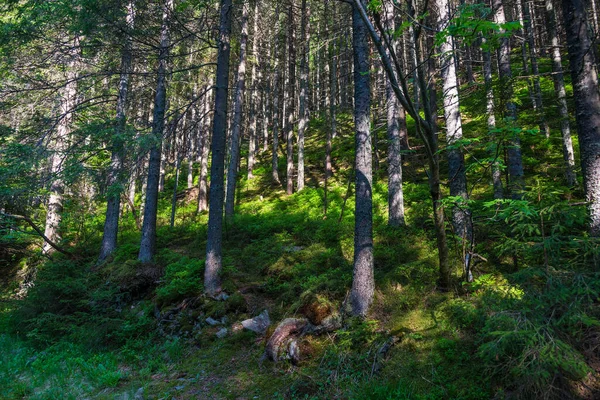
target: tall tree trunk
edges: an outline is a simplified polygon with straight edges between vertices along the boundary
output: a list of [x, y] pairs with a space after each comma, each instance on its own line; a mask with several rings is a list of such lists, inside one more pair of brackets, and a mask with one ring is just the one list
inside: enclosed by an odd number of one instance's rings
[[[490, 51], [486, 48], [483, 52], [483, 59], [484, 63], [483, 68], [486, 93], [486, 108], [488, 117], [487, 120], [488, 130], [491, 131], [496, 128], [495, 109], [495, 105], [493, 89], [492, 72], [492, 63]], [[492, 178], [494, 194], [494, 199], [503, 199], [504, 195], [503, 190], [503, 186], [501, 178], [502, 174], [500, 160], [501, 143], [496, 143], [491, 167], [492, 171]], [[486, 40], [482, 38], [484, 45]]]
[[[463, 137], [458, 88], [455, 59], [453, 55], [452, 36], [446, 36], [439, 46], [440, 56], [441, 75], [443, 88], [442, 94], [446, 127], [446, 138], [448, 146], [447, 154], [450, 192], [450, 196], [459, 196], [464, 200], [463, 204], [456, 205], [453, 209], [453, 223], [456, 234], [468, 243], [472, 236], [470, 220], [471, 216], [466, 203], [468, 199], [466, 173], [464, 163], [464, 157], [460, 143]], [[438, 31], [444, 31], [450, 22], [450, 12], [448, 0], [437, 0], [438, 16]]]
[[352, 309], [352, 315], [365, 317], [373, 300], [374, 289], [372, 218], [372, 157], [370, 123], [370, 103], [371, 99], [370, 86], [370, 72], [368, 31], [358, 9], [354, 5], [352, 16], [354, 59], [354, 89], [355, 149], [355, 168], [356, 172], [355, 183], [355, 221], [354, 244], [354, 267], [352, 289], [350, 296], [350, 302]]
[[539, 68], [537, 60], [537, 50], [534, 38], [534, 31], [532, 17], [532, 3], [529, 3], [525, 0], [523, 8], [525, 27], [525, 33], [528, 46], [530, 59], [532, 68], [535, 108], [538, 114], [540, 132], [544, 134], [548, 139], [550, 136], [550, 129], [545, 117], [539, 74]]
[[546, 25], [551, 44], [552, 69], [555, 92], [557, 96], [557, 104], [559, 113], [561, 120], [561, 129], [563, 156], [565, 164], [565, 175], [568, 186], [572, 187], [576, 185], [575, 164], [575, 160], [571, 135], [569, 118], [570, 118], [567, 105], [566, 94], [560, 49], [560, 45], [556, 25], [556, 17], [554, 9], [553, 0], [545, 0], [546, 20]]
[[[120, 201], [123, 183], [122, 171], [124, 159], [124, 141], [122, 136], [125, 130], [126, 118], [126, 107], [128, 91], [132, 62], [132, 38], [128, 31], [126, 35], [121, 57], [121, 67], [118, 96], [116, 110], [116, 122], [114, 135], [112, 140], [111, 161], [107, 184], [108, 188], [107, 207], [102, 242], [98, 262], [104, 261], [117, 248], [117, 241], [120, 207]], [[134, 6], [133, 1], [129, 1], [126, 22], [127, 30], [133, 29], [134, 21]]]
[[294, 26], [294, 0], [290, 0], [290, 4], [288, 10], [288, 64], [289, 70], [287, 92], [287, 102], [286, 107], [287, 119], [285, 132], [286, 142], [287, 167], [286, 170], [286, 193], [290, 196], [293, 192], [293, 175], [294, 171], [293, 154], [293, 136], [294, 128], [295, 106], [296, 60]]
[[308, 86], [309, 64], [310, 38], [310, 28], [309, 24], [310, 18], [310, 12], [309, 7], [306, 3], [307, 0], [302, 0], [301, 38], [304, 41], [303, 52], [300, 65], [300, 87], [299, 110], [298, 143], [298, 164], [297, 191], [303, 190], [305, 184], [304, 161], [304, 138], [309, 119], [307, 103], [308, 103]]
[[564, 25], [566, 32], [575, 103], [577, 127], [579, 138], [583, 180], [589, 215], [589, 231], [592, 236], [600, 236], [600, 94], [598, 90], [598, 79], [592, 51], [593, 42], [589, 36], [588, 24], [585, 12], [585, 4], [583, 0], [562, 0]]
[[248, 35], [248, 12], [249, 6], [243, 2], [242, 9], [240, 49], [240, 56], [237, 74], [237, 85], [235, 91], [233, 109], [234, 113], [231, 130], [231, 143], [230, 158], [227, 175], [227, 185], [225, 205], [225, 215], [228, 222], [232, 219], [234, 214], [235, 196], [237, 181], [237, 177], [240, 154], [242, 115], [244, 99], [246, 63], [246, 50]]
[[217, 64], [215, 104], [213, 126], [211, 175], [210, 190], [210, 201], [206, 255], [204, 278], [204, 289], [207, 294], [214, 296], [221, 292], [221, 285], [220, 274], [222, 267], [222, 235], [224, 192], [224, 167], [226, 148], [226, 134], [228, 99], [228, 90], [230, 55], [230, 42], [232, 19], [232, 0], [221, 0], [220, 7], [220, 22]]
[[[499, 72], [502, 89], [502, 96], [506, 106], [506, 117], [514, 124], [517, 119], [517, 110], [516, 105], [512, 100], [513, 95], [512, 80], [512, 74], [510, 66], [510, 50], [508, 38], [500, 38], [500, 46], [498, 56], [498, 62]], [[509, 139], [509, 145], [507, 149], [508, 159], [508, 173], [510, 178], [509, 187], [511, 194], [514, 199], [520, 199], [525, 188], [520, 138], [518, 134]], [[494, 18], [494, 22], [501, 25], [505, 24], [506, 20], [502, 0], [492, 0]], [[504, 29], [500, 29], [502, 34]]]
[[175, 167], [175, 178], [173, 190], [171, 207], [170, 222], [170, 227], [173, 228], [174, 226], [176, 213], [177, 201], [177, 195], [179, 178], [180, 170], [181, 159], [179, 153], [176, 158]]
[[[401, 137], [406, 134], [406, 129], [404, 109], [400, 105], [394, 93], [389, 79], [384, 79], [386, 91], [387, 133], [389, 143], [388, 148], [388, 225], [393, 226], [400, 226], [405, 224], [404, 205], [403, 197], [402, 180]], [[385, 17], [384, 28], [389, 32], [395, 32], [394, 11], [394, 7], [391, 3], [387, 3], [385, 7]], [[392, 42], [393, 51], [397, 53], [397, 41], [388, 33], [389, 38]]]
[[[259, 2], [258, 0], [254, 0], [253, 32], [252, 49], [251, 89], [250, 109], [249, 138], [248, 165], [247, 178], [249, 180], [253, 178], [253, 172], [255, 161], [258, 137], [259, 137], [257, 127], [257, 110], [259, 107], [258, 84], [257, 73], [257, 67], [259, 63], [258, 44], [258, 28]], [[266, 118], [265, 114], [262, 118]]]
[[167, 73], [167, 64], [169, 55], [170, 41], [170, 17], [173, 10], [173, 0], [166, 0], [164, 4], [159, 53], [156, 90], [154, 105], [152, 131], [153, 146], [150, 150], [150, 158], [148, 166], [148, 173], [141, 242], [138, 256], [138, 260], [142, 262], [150, 262], [155, 253], [156, 231], [157, 212], [159, 185], [159, 177], [161, 162], [161, 149], [165, 120]]
[[201, 212], [208, 211], [208, 162], [211, 139], [210, 135], [211, 123], [211, 114], [210, 116], [212, 96], [211, 95], [212, 91], [205, 93], [204, 106], [204, 111], [202, 125], [199, 129], [201, 129], [201, 141], [200, 148], [201, 146], [200, 161], [200, 171], [198, 179], [198, 186], [199, 190], [198, 195], [198, 201], [197, 212]]
[[[273, 138], [272, 147], [272, 179], [275, 184], [279, 185], [280, 183], [278, 168], [278, 159], [279, 133], [281, 117], [283, 107], [283, 103], [280, 99], [280, 94], [283, 88], [282, 82], [283, 82], [281, 71], [280, 64], [284, 58], [285, 50], [282, 32], [280, 31], [283, 29], [280, 23], [280, 18], [279, 5], [278, 5], [275, 12], [275, 17], [277, 29], [277, 40], [274, 40], [275, 46], [273, 53], [275, 60], [274, 69], [275, 71], [273, 97], [273, 130], [272, 134]], [[283, 53], [280, 60], [279, 53]]]
[[[77, 71], [79, 44], [79, 38], [73, 39], [72, 48], [67, 57], [66, 64], [66, 83], [61, 93], [60, 110], [61, 114], [58, 121], [56, 134], [51, 143], [53, 152], [50, 163], [50, 173], [51, 179], [49, 200], [48, 201], [44, 234], [52, 243], [59, 243], [61, 238], [60, 231], [60, 224], [62, 220], [63, 202], [63, 197], [65, 189], [65, 184], [61, 170], [66, 156], [73, 118], [73, 110], [75, 106], [77, 91]], [[51, 254], [56, 251], [46, 240], [42, 248], [42, 252], [47, 255]]]

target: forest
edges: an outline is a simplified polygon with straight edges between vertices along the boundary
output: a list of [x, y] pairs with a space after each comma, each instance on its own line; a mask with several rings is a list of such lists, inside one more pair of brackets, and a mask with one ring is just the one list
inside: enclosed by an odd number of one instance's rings
[[598, 76], [600, 20], [596, 0], [135, 0], [0, 0], [0, 399], [600, 399], [600, 95]]

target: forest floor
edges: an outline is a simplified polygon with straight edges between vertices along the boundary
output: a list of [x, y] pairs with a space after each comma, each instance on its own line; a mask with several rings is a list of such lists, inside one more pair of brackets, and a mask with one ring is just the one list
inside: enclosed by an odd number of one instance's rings
[[[14, 252], [6, 262], [0, 262], [0, 387], [1, 399], [347, 399], [487, 399], [577, 396], [588, 399], [597, 396], [600, 337], [597, 300], [600, 289], [599, 276], [584, 269], [552, 269], [531, 263], [515, 271], [510, 259], [488, 239], [501, 235], [486, 225], [477, 232], [478, 250], [488, 261], [477, 265], [473, 284], [461, 284], [461, 249], [456, 239], [450, 239], [455, 285], [447, 292], [436, 291], [437, 257], [423, 160], [410, 150], [405, 156], [406, 227], [388, 228], [383, 158], [373, 184], [376, 295], [367, 320], [346, 319], [339, 330], [299, 338], [301, 357], [296, 366], [286, 359], [275, 363], [264, 358], [266, 338], [285, 317], [321, 318], [338, 312], [352, 283], [354, 197], [348, 193], [354, 142], [350, 115], [341, 114], [333, 149], [334, 177], [329, 183], [327, 215], [324, 211], [324, 120], [314, 119], [307, 135], [307, 189], [289, 196], [270, 182], [269, 155], [263, 154], [253, 180], [240, 179], [235, 220], [225, 230], [223, 261], [224, 289], [231, 297], [220, 302], [202, 297], [202, 283], [207, 215], [196, 215], [192, 194], [181, 192], [175, 227], [168, 227], [173, 176], [169, 176], [160, 204], [158, 247], [155, 264], [143, 266], [136, 261], [139, 237], [132, 214], [124, 213], [119, 249], [111, 261], [100, 268], [94, 267], [102, 224], [103, 209], [93, 210], [82, 222], [71, 216], [68, 229], [76, 259], [43, 260], [33, 244]], [[237, 322], [256, 316], [266, 309], [273, 325], [264, 336], [231, 327]], [[523, 247], [537, 248], [531, 240], [523, 238]], [[379, 154], [385, 154], [385, 139], [379, 140]], [[229, 330], [223, 338], [215, 335], [224, 328]]]

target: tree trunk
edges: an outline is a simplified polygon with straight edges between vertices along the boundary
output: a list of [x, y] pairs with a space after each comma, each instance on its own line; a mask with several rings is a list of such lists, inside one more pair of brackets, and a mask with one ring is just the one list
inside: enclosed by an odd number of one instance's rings
[[[73, 41], [73, 47], [67, 56], [66, 65], [66, 83], [61, 95], [60, 110], [61, 114], [58, 121], [56, 135], [52, 142], [52, 146], [53, 154], [51, 155], [50, 168], [51, 183], [50, 188], [50, 194], [47, 207], [47, 211], [44, 234], [51, 242], [59, 244], [61, 237], [59, 229], [62, 218], [63, 204], [63, 197], [65, 189], [65, 183], [63, 179], [61, 171], [66, 155], [73, 117], [73, 110], [75, 106], [77, 91], [77, 66], [79, 41], [76, 37]], [[56, 250], [46, 241], [42, 248], [43, 254], [49, 255]]]
[[[389, 142], [388, 149], [388, 225], [393, 226], [398, 226], [405, 225], [404, 207], [402, 183], [401, 137], [401, 128], [403, 130], [402, 134], [406, 134], [405, 114], [398, 101], [394, 93], [389, 79], [384, 79], [386, 91], [387, 133]], [[385, 7], [385, 18], [384, 27], [389, 32], [395, 32], [394, 13], [394, 8], [392, 3], [387, 3]], [[393, 51], [397, 52], [397, 42], [392, 36], [388, 34], [389, 38], [392, 42]]]
[[[453, 55], [452, 37], [447, 35], [440, 45], [440, 58], [441, 74], [443, 90], [442, 94], [446, 127], [446, 138], [448, 146], [447, 153], [450, 192], [450, 196], [460, 196], [464, 203], [453, 206], [453, 223], [456, 235], [468, 243], [472, 236], [470, 220], [471, 216], [466, 203], [468, 199], [466, 173], [464, 163], [464, 157], [460, 143], [463, 137], [458, 88], [455, 59]], [[443, 31], [450, 22], [450, 12], [448, 0], [437, 0], [438, 16], [438, 30]]]
[[240, 44], [240, 57], [237, 75], [237, 85], [235, 91], [233, 109], [234, 113], [231, 130], [231, 144], [230, 157], [227, 175], [227, 185], [225, 205], [225, 216], [229, 223], [234, 216], [235, 196], [237, 181], [237, 177], [240, 153], [241, 132], [245, 85], [246, 59], [246, 50], [248, 34], [248, 5], [244, 3], [242, 6], [241, 33]]
[[[498, 62], [499, 72], [502, 89], [502, 97], [506, 105], [506, 117], [514, 124], [517, 119], [517, 112], [516, 105], [512, 100], [513, 95], [512, 82], [512, 74], [510, 66], [510, 50], [508, 38], [500, 38], [500, 46], [498, 56]], [[508, 159], [508, 173], [510, 178], [509, 187], [511, 194], [514, 199], [520, 199], [525, 188], [520, 139], [518, 134], [509, 139], [509, 145], [507, 149]], [[493, 6], [494, 22], [501, 25], [505, 24], [506, 20], [502, 0], [493, 0]], [[504, 33], [503, 28], [499, 32]]]
[[[117, 246], [117, 241], [120, 207], [120, 201], [123, 183], [122, 171], [124, 159], [124, 142], [122, 136], [124, 132], [126, 120], [126, 107], [132, 62], [132, 38], [127, 32], [121, 58], [121, 67], [116, 112], [116, 119], [115, 132], [112, 141], [111, 162], [108, 174], [108, 185], [107, 207], [102, 242], [98, 262], [100, 263], [113, 253]], [[128, 5], [128, 10], [126, 20], [127, 30], [133, 29], [134, 19], [134, 6], [132, 1]]]
[[204, 119], [201, 128], [201, 141], [200, 148], [201, 146], [200, 161], [200, 171], [198, 179], [198, 189], [199, 187], [197, 212], [201, 212], [208, 211], [208, 162], [211, 139], [210, 137], [211, 119], [210, 113], [211, 109], [212, 91], [205, 93], [204, 108]]
[[553, 79], [557, 102], [558, 109], [561, 120], [561, 129], [563, 156], [565, 164], [565, 175], [568, 186], [572, 187], [576, 185], [575, 164], [575, 160], [571, 135], [569, 118], [570, 118], [567, 105], [566, 94], [560, 49], [560, 45], [556, 25], [556, 17], [553, 4], [553, 0], [545, 0], [546, 18], [546, 25], [551, 42], [551, 51]]
[[294, 27], [294, 0], [290, 0], [290, 5], [288, 9], [288, 55], [289, 59], [288, 64], [289, 70], [287, 92], [287, 104], [286, 106], [287, 120], [285, 132], [286, 140], [286, 153], [287, 157], [286, 178], [286, 193], [290, 196], [293, 192], [293, 175], [294, 171], [293, 154], [293, 140], [294, 124], [295, 102], [296, 61]]
[[[251, 86], [250, 112], [249, 135], [248, 167], [247, 174], [247, 179], [249, 180], [253, 178], [253, 170], [255, 162], [258, 137], [259, 137], [257, 127], [257, 110], [259, 107], [257, 68], [259, 63], [258, 44], [258, 21], [259, 9], [258, 5], [259, 1], [255, 0], [254, 9], [252, 53]], [[263, 119], [267, 116], [263, 114]]]
[[230, 42], [232, 19], [232, 0], [221, 0], [220, 7], [220, 22], [217, 64], [215, 105], [213, 125], [211, 176], [210, 189], [210, 201], [204, 282], [204, 289], [207, 294], [214, 296], [221, 292], [220, 274], [222, 267], [222, 236], [224, 189], [224, 168], [226, 144], [227, 109], [230, 54]]
[[[488, 130], [491, 131], [496, 128], [494, 95], [493, 91], [492, 70], [492, 63], [490, 51], [486, 48], [483, 52], [483, 59], [484, 63], [483, 67], [484, 73], [484, 78], [486, 93], [486, 108], [488, 116], [487, 120]], [[501, 149], [501, 144], [496, 142], [495, 147], [494, 158], [491, 165], [492, 173], [492, 178], [494, 194], [494, 199], [504, 199], [503, 186], [501, 178], [502, 174], [499, 158]], [[482, 38], [484, 45], [486, 40]]]
[[302, 0], [301, 38], [304, 41], [303, 52], [300, 65], [300, 88], [299, 111], [298, 142], [298, 164], [297, 191], [304, 189], [305, 182], [304, 163], [304, 141], [305, 131], [307, 127], [309, 118], [307, 105], [308, 101], [308, 86], [309, 64], [310, 38], [310, 28], [309, 24], [310, 18], [310, 11], [308, 6], [306, 0]]
[[575, 103], [576, 118], [580, 149], [583, 179], [585, 193], [588, 204], [589, 224], [589, 231], [592, 236], [600, 236], [600, 94], [598, 90], [598, 80], [592, 50], [593, 43], [589, 37], [588, 24], [585, 12], [585, 4], [583, 0], [562, 0], [564, 24], [566, 32]]
[[150, 262], [155, 252], [157, 210], [159, 186], [159, 177], [161, 162], [161, 149], [165, 120], [167, 73], [167, 64], [169, 55], [170, 41], [170, 16], [173, 10], [173, 0], [166, 0], [164, 7], [161, 31], [160, 48], [159, 52], [157, 78], [156, 93], [154, 101], [154, 106], [152, 132], [153, 145], [150, 151], [150, 158], [148, 168], [148, 174], [142, 231], [142, 235], [138, 260], [145, 263]]
[[352, 289], [350, 296], [350, 302], [353, 315], [365, 317], [373, 300], [374, 290], [372, 216], [372, 157], [370, 123], [370, 103], [371, 99], [370, 86], [370, 70], [368, 32], [359, 12], [355, 5], [352, 16], [354, 59], [354, 90], [355, 150], [355, 167], [356, 171], [355, 184], [355, 221], [354, 244], [354, 267]]
[[545, 117], [540, 83], [538, 62], [537, 61], [537, 49], [535, 45], [533, 24], [532, 20], [531, 3], [524, 1], [523, 8], [525, 27], [525, 33], [528, 46], [530, 59], [532, 68], [534, 93], [535, 108], [538, 114], [540, 132], [544, 134], [548, 139], [550, 136], [550, 129]]

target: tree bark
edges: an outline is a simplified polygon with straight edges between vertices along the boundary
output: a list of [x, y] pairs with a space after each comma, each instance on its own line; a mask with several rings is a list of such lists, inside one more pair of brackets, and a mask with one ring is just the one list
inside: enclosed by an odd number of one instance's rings
[[[123, 134], [125, 129], [126, 119], [126, 107], [132, 62], [132, 39], [129, 32], [126, 35], [121, 57], [121, 67], [118, 96], [116, 110], [116, 122], [114, 135], [112, 141], [111, 163], [109, 168], [107, 187], [108, 185], [107, 207], [102, 242], [99, 256], [98, 263], [102, 262], [113, 253], [117, 246], [117, 242], [120, 208], [120, 203], [121, 193], [123, 189], [123, 179], [124, 145]], [[126, 28], [128, 31], [133, 28], [134, 20], [134, 5], [132, 0], [127, 6]]]
[[165, 119], [166, 98], [167, 72], [170, 43], [170, 17], [173, 10], [173, 0], [166, 0], [164, 4], [159, 53], [156, 90], [154, 102], [152, 133], [153, 146], [150, 150], [150, 158], [148, 166], [148, 176], [147, 181], [143, 223], [142, 228], [142, 235], [138, 260], [145, 263], [150, 262], [155, 253], [156, 231], [157, 211], [160, 174], [162, 137], [164, 129]]
[[73, 110], [75, 106], [77, 91], [77, 69], [79, 38], [73, 40], [73, 47], [67, 56], [66, 65], [66, 83], [61, 95], [60, 110], [61, 114], [58, 121], [56, 135], [52, 142], [52, 149], [50, 173], [51, 178], [50, 193], [47, 207], [47, 211], [44, 234], [48, 238], [42, 248], [43, 254], [49, 255], [55, 251], [54, 247], [50, 245], [50, 242], [59, 243], [61, 239], [60, 230], [60, 224], [62, 220], [63, 202], [63, 197], [65, 189], [65, 183], [61, 172], [66, 156], [73, 118]]
[[[389, 143], [388, 148], [388, 225], [393, 226], [398, 226], [405, 225], [404, 204], [403, 198], [402, 179], [401, 136], [406, 134], [406, 127], [404, 110], [400, 105], [394, 93], [389, 79], [385, 79], [385, 86], [387, 121], [387, 134]], [[385, 15], [384, 28], [389, 32], [394, 32], [396, 28], [394, 18], [394, 7], [391, 2], [385, 4]], [[389, 39], [392, 43], [393, 51], [397, 52], [397, 41], [388, 33]]]
[[[463, 200], [463, 204], [459, 204], [453, 207], [453, 223], [456, 235], [468, 243], [472, 236], [470, 220], [471, 216], [466, 203], [468, 199], [466, 173], [464, 163], [464, 157], [460, 143], [463, 137], [458, 88], [455, 59], [453, 55], [452, 37], [448, 35], [441, 43], [439, 47], [440, 53], [440, 61], [443, 90], [442, 94], [446, 127], [446, 138], [448, 146], [447, 154], [450, 192], [450, 196], [460, 196]], [[438, 16], [438, 31], [444, 31], [450, 22], [450, 12], [448, 0], [437, 0]]]
[[286, 142], [286, 156], [287, 161], [286, 174], [286, 193], [290, 196], [293, 192], [293, 175], [294, 171], [293, 148], [294, 119], [296, 94], [295, 93], [296, 71], [296, 56], [295, 47], [294, 24], [294, 0], [290, 0], [290, 4], [288, 10], [288, 73], [287, 100], [286, 109], [287, 119], [285, 132]]
[[353, 8], [352, 18], [354, 58], [354, 96], [355, 144], [355, 166], [356, 170], [355, 185], [356, 189], [355, 202], [354, 262], [354, 267], [352, 289], [350, 296], [350, 302], [353, 315], [365, 317], [373, 300], [374, 288], [372, 220], [372, 156], [370, 122], [370, 103], [371, 99], [370, 86], [370, 71], [368, 33], [366, 26], [356, 5]]
[[204, 119], [201, 128], [201, 138], [200, 171], [198, 181], [198, 189], [199, 187], [197, 212], [201, 212], [208, 211], [208, 162], [211, 139], [210, 136], [211, 122], [211, 103], [212, 97], [211, 95], [212, 91], [205, 93], [204, 108]]
[[[258, 136], [259, 138], [257, 127], [257, 110], [259, 106], [257, 68], [259, 63], [258, 44], [258, 29], [259, 1], [255, 0], [254, 5], [253, 28], [252, 55], [251, 84], [250, 114], [249, 117], [250, 121], [249, 126], [249, 145], [248, 158], [247, 179], [249, 180], [254, 177], [253, 172], [255, 162]], [[265, 113], [262, 118], [266, 118]]]
[[[502, 97], [505, 102], [506, 108], [506, 117], [514, 124], [517, 119], [517, 110], [516, 105], [513, 101], [512, 74], [510, 66], [510, 45], [508, 39], [504, 37], [500, 39], [500, 46], [498, 54], [498, 62], [499, 72], [502, 89]], [[518, 134], [509, 139], [509, 145], [507, 149], [508, 157], [508, 172], [510, 179], [508, 186], [512, 195], [513, 199], [520, 199], [525, 188], [520, 139]], [[492, 5], [494, 22], [501, 25], [506, 23], [506, 20], [502, 0], [493, 0]], [[499, 29], [502, 34], [504, 29]]]
[[562, 0], [563, 20], [566, 32], [574, 95], [577, 127], [579, 137], [579, 141], [584, 188], [588, 204], [589, 224], [589, 231], [592, 236], [600, 236], [600, 94], [598, 90], [598, 79], [592, 49], [593, 43], [589, 35], [588, 24], [585, 11], [585, 4], [583, 0]]
[[225, 217], [230, 222], [234, 216], [235, 196], [237, 181], [237, 177], [240, 153], [242, 118], [242, 114], [244, 102], [246, 63], [246, 51], [248, 35], [248, 18], [249, 8], [247, 4], [243, 3], [242, 8], [240, 47], [240, 56], [237, 74], [237, 85], [235, 91], [233, 109], [234, 113], [231, 130], [231, 144], [230, 157], [227, 175], [227, 185], [225, 205]]
[[207, 294], [214, 296], [221, 292], [220, 274], [222, 267], [222, 234], [224, 191], [224, 168], [226, 144], [227, 109], [230, 54], [230, 42], [232, 19], [232, 0], [221, 0], [220, 7], [220, 21], [216, 81], [215, 107], [213, 125], [211, 176], [210, 189], [210, 201], [206, 255], [204, 278], [204, 289]]
[[304, 189], [305, 182], [304, 159], [304, 141], [305, 131], [307, 127], [309, 118], [307, 105], [308, 101], [308, 86], [309, 64], [310, 38], [310, 28], [309, 24], [310, 16], [310, 11], [306, 1], [308, 0], [302, 0], [301, 38], [304, 41], [303, 52], [300, 65], [300, 87], [299, 110], [298, 143], [298, 164], [297, 191]]
[[575, 161], [569, 121], [570, 117], [567, 105], [566, 94], [559, 41], [556, 24], [556, 17], [554, 9], [553, 0], [545, 0], [546, 25], [551, 44], [552, 74], [557, 101], [558, 110], [561, 120], [561, 129], [563, 156], [565, 164], [565, 176], [568, 187], [576, 186]]

